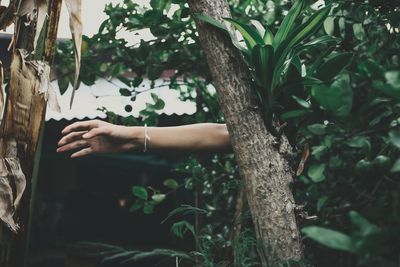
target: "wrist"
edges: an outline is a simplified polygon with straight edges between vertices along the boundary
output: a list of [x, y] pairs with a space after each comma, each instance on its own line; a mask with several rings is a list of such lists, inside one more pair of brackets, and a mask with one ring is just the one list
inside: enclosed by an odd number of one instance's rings
[[138, 126], [130, 126], [132, 127], [128, 127], [130, 132], [130, 141], [129, 143], [131, 144], [129, 150], [140, 151], [142, 151], [144, 148], [144, 138], [145, 140], [144, 131], [144, 127]]

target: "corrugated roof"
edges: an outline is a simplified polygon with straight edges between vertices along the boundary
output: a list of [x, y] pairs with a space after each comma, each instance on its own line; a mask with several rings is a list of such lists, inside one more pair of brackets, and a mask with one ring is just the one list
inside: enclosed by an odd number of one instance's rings
[[[52, 84], [57, 94], [61, 108], [61, 114], [48, 108], [46, 115], [46, 121], [53, 120], [60, 120], [64, 119], [69, 120], [77, 119], [81, 120], [85, 119], [106, 118], [105, 113], [97, 109], [104, 107], [109, 111], [111, 111], [121, 116], [126, 117], [131, 116], [138, 117], [140, 111], [144, 109], [147, 103], [153, 103], [150, 93], [156, 93], [165, 103], [165, 107], [157, 113], [169, 115], [175, 114], [179, 115], [188, 114], [190, 115], [196, 113], [196, 103], [189, 101], [183, 101], [179, 99], [179, 92], [168, 87], [163, 80], [159, 80], [155, 81], [155, 89], [151, 89], [151, 82], [145, 79], [139, 89], [141, 93], [138, 94], [135, 101], [131, 101], [131, 97], [120, 96], [119, 89], [127, 87], [123, 83], [118, 80], [113, 80], [109, 81], [105, 79], [98, 79], [94, 85], [90, 86], [81, 84], [75, 95], [74, 102], [70, 110], [69, 104], [72, 91], [71, 85], [63, 95], [60, 95], [57, 82], [53, 82]], [[132, 111], [128, 112], [124, 109], [127, 104], [132, 105]]]

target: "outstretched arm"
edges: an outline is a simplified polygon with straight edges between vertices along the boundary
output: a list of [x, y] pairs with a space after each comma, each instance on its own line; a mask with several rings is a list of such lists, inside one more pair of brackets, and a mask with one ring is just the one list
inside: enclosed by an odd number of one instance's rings
[[[71, 150], [78, 150], [70, 157], [80, 157], [95, 153], [116, 153], [130, 151], [140, 151], [144, 149], [145, 135], [144, 127], [140, 126], [134, 126], [130, 127], [124, 126], [120, 126], [97, 120], [73, 123], [62, 130], [63, 136], [59, 142], [57, 152], [63, 152]], [[231, 150], [230, 138], [225, 124], [203, 123], [183, 126], [169, 127], [147, 127], [147, 133], [149, 138], [147, 140], [147, 151], [168, 151], [191, 152], [226, 152]]]

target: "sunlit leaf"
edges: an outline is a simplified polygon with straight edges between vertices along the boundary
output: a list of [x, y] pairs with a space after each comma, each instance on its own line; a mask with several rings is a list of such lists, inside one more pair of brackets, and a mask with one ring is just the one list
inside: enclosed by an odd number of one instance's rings
[[351, 238], [347, 235], [340, 232], [325, 228], [316, 226], [309, 226], [302, 229], [302, 232], [308, 237], [321, 244], [330, 248], [345, 251], [352, 252], [355, 250], [353, 242]]
[[230, 18], [226, 18], [224, 19], [233, 24], [243, 37], [249, 49], [251, 49], [257, 44], [262, 44], [264, 43], [263, 39], [255, 29], [243, 23], [234, 20]]
[[391, 171], [391, 173], [399, 173], [400, 171], [400, 159], [397, 159], [393, 165]]
[[173, 179], [168, 179], [164, 181], [163, 184], [165, 186], [171, 189], [175, 189], [178, 188], [179, 185], [177, 181]]
[[165, 194], [154, 194], [152, 197], [152, 201], [153, 199], [156, 203], [160, 203], [165, 200], [166, 196]]
[[326, 125], [322, 124], [311, 124], [313, 125], [308, 125], [307, 128], [310, 132], [316, 135], [322, 135], [326, 133]]
[[143, 200], [147, 200], [148, 199], [148, 195], [147, 191], [144, 187], [140, 186], [134, 186], [132, 189], [132, 191], [133, 195]]
[[324, 181], [326, 177], [325, 174], [326, 164], [316, 164], [310, 166], [307, 173], [308, 177], [310, 177], [313, 182], [320, 182]]
[[287, 120], [301, 117], [307, 114], [309, 114], [309, 112], [310, 111], [302, 109], [304, 110], [295, 110], [287, 112], [284, 113], [280, 116], [282, 120], [286, 121]]
[[288, 35], [289, 35], [295, 26], [295, 22], [301, 13], [305, 5], [305, 1], [303, 0], [297, 0], [284, 18], [277, 32], [273, 41], [273, 47], [276, 48], [280, 45], [282, 41], [286, 39]]
[[275, 47], [277, 58], [279, 58], [280, 62], [283, 62], [288, 54], [294, 47], [294, 46], [298, 44], [302, 41], [308, 38], [318, 30], [321, 26], [324, 20], [329, 13], [331, 7], [327, 6], [319, 10], [315, 13], [305, 22], [293, 30], [287, 37], [284, 42], [280, 43], [277, 47]]
[[224, 24], [209, 16], [207, 16], [203, 14], [196, 13], [195, 15], [194, 13], [194, 17], [202, 21], [210, 24], [228, 33], [228, 29], [227, 28]]
[[357, 23], [353, 24], [353, 31], [354, 35], [358, 40], [362, 41], [365, 37], [365, 32], [362, 24], [360, 23]]

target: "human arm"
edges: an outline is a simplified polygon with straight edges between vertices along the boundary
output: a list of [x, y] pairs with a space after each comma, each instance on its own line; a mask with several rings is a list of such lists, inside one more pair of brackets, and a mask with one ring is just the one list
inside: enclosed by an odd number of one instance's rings
[[[70, 156], [72, 157], [80, 157], [95, 153], [117, 153], [131, 151], [141, 151], [144, 149], [145, 133], [143, 126], [120, 126], [98, 120], [73, 123], [62, 130], [62, 137], [58, 143], [58, 147], [57, 152], [63, 152], [73, 150], [78, 150]], [[149, 137], [147, 141], [147, 151], [153, 151], [195, 152], [226, 152], [231, 150], [230, 138], [225, 124], [205, 123], [199, 123], [190, 125], [170, 127], [147, 127], [147, 133]]]

